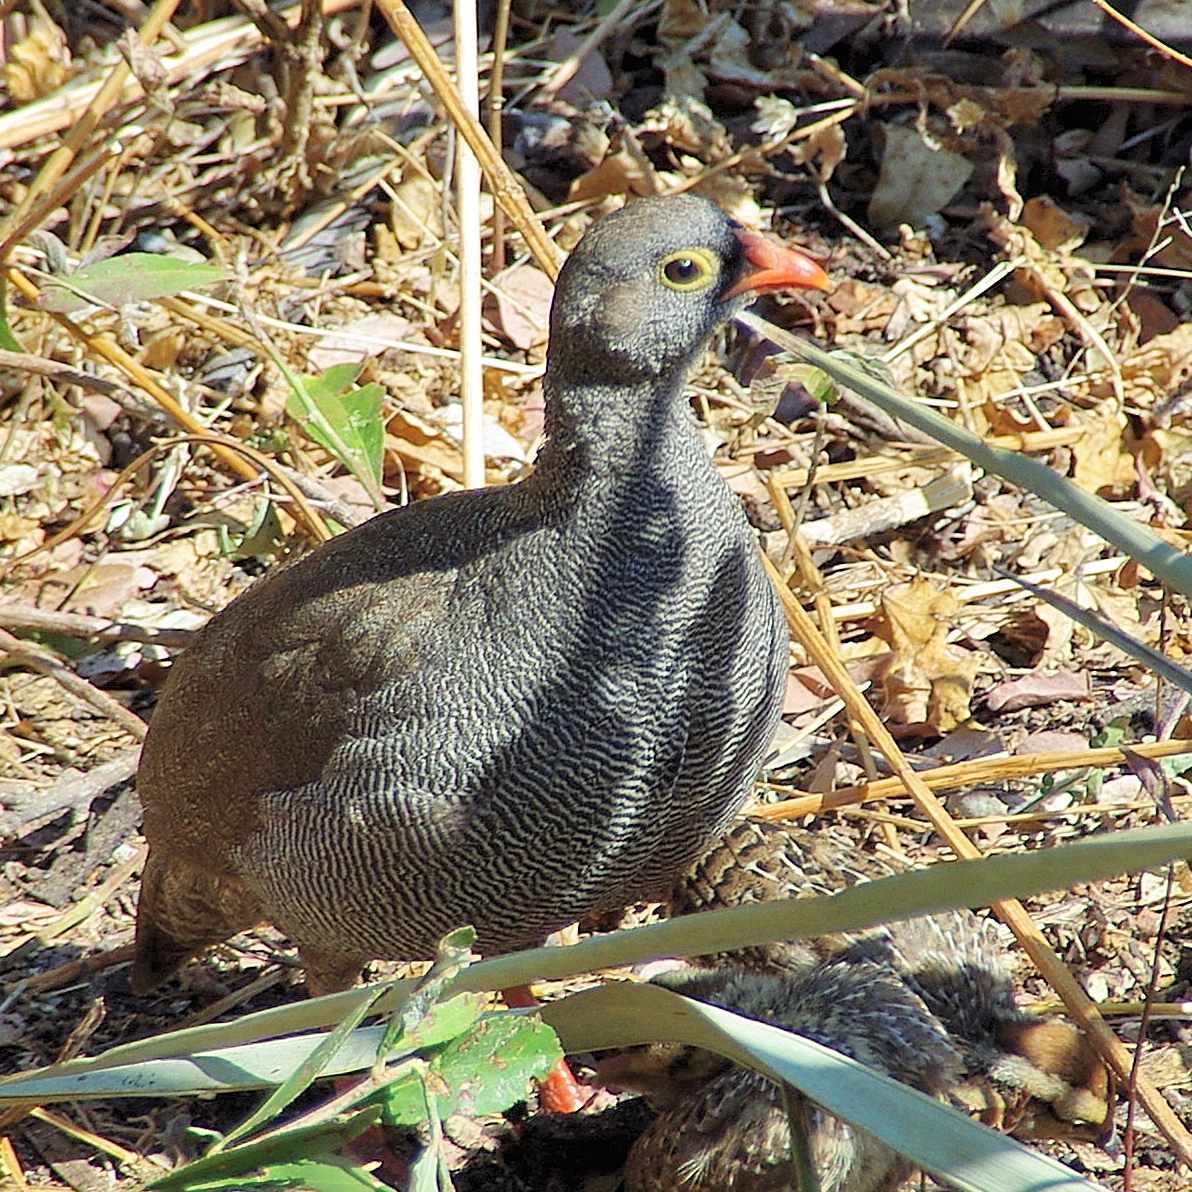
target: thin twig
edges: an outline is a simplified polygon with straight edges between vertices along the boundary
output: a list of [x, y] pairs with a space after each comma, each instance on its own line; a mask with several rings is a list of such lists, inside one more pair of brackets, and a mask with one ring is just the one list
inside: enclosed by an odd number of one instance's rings
[[67, 810], [77, 813], [85, 809], [97, 798], [128, 780], [135, 774], [140, 753], [139, 748], [129, 750], [82, 773], [66, 771], [46, 790], [29, 791], [23, 783], [14, 791], [9, 785], [0, 789], [0, 796], [6, 809], [0, 813], [0, 837], [12, 836], [51, 816], [56, 816]]
[[[482, 250], [480, 200], [481, 174], [477, 159], [463, 136], [456, 135], [456, 198], [459, 245], [459, 266], [460, 399], [463, 417], [463, 458], [465, 487], [482, 488], [485, 482], [481, 301]], [[461, 101], [471, 115], [479, 109], [479, 79], [476, 10], [474, 5], [461, 0], [456, 0], [454, 7], [456, 74]]]
[[[503, 147], [504, 72], [507, 46], [511, 0], [498, 0], [493, 37], [492, 60], [487, 99], [488, 132], [497, 153], [502, 155]], [[498, 274], [504, 268], [506, 259], [505, 242], [505, 216], [500, 206], [495, 204], [492, 215], [492, 234], [490, 267], [492, 275]]]
[[146, 626], [84, 614], [52, 610], [6, 601], [0, 603], [0, 628], [14, 629], [56, 634], [84, 639], [139, 642], [173, 648], [185, 648], [193, 636], [193, 631]]
[[49, 651], [32, 643], [22, 641], [6, 630], [0, 628], [0, 647], [10, 658], [54, 679], [66, 690], [117, 724], [137, 741], [143, 740], [147, 727], [144, 721], [106, 693], [101, 691], [79, 676]]
[[0, 367], [47, 377], [59, 384], [69, 385], [108, 396], [131, 397], [130, 391], [121, 385], [82, 371], [68, 364], [31, 354], [0, 349]]
[[[1096, 768], [1126, 764], [1124, 751], [1111, 746], [1088, 750], [1018, 755], [1010, 757], [980, 758], [935, 767], [921, 772], [920, 778], [933, 792], [975, 787], [1069, 769]], [[752, 808], [750, 814], [763, 818], [782, 820], [851, 807], [878, 800], [910, 796], [909, 790], [899, 777], [888, 777], [862, 784], [839, 788], [826, 794], [805, 794]], [[1157, 743], [1141, 743], [1130, 746], [1131, 752], [1153, 759], [1192, 753], [1192, 740], [1177, 740]], [[763, 789], [789, 794], [791, 788], [772, 783], [761, 783]], [[985, 817], [992, 822], [1012, 821], [1014, 817]]]
[[538, 99], [543, 104], [552, 102], [563, 88], [574, 78], [587, 58], [616, 30], [630, 23], [627, 19], [634, 10], [640, 8], [635, 17], [635, 23], [661, 5], [662, 0], [620, 0], [598, 23], [589, 35], [583, 40], [572, 54], [555, 68], [549, 81], [542, 87]]

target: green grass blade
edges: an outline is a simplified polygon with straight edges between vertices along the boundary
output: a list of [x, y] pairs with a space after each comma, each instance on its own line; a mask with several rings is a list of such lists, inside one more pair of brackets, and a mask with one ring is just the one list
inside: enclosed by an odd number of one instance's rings
[[226, 1136], [212, 1147], [208, 1154], [215, 1154], [254, 1131], [275, 1117], [310, 1085], [326, 1068], [384, 991], [384, 986], [375, 986], [370, 991], [371, 996], [362, 999], [314, 1048], [291, 1072], [256, 1111], [230, 1131]]
[[187, 1188], [213, 1180], [225, 1180], [279, 1163], [290, 1163], [301, 1158], [324, 1154], [336, 1150], [379, 1122], [380, 1112], [376, 1107], [368, 1107], [349, 1117], [317, 1125], [304, 1130], [291, 1130], [242, 1145], [232, 1150], [198, 1159], [153, 1182], [148, 1188], [162, 1192]]
[[[1106, 834], [1073, 844], [973, 861], [944, 862], [915, 872], [860, 885], [825, 898], [797, 899], [716, 910], [590, 939], [573, 946], [540, 948], [478, 962], [467, 969], [452, 987], [455, 993], [503, 988], [544, 979], [562, 979], [596, 969], [634, 964], [663, 955], [693, 956], [790, 938], [804, 938], [962, 906], [982, 906], [1003, 898], [1030, 895], [1130, 872], [1154, 869], [1177, 858], [1192, 856], [1192, 824], [1175, 824]], [[298, 1017], [271, 1009], [228, 1024], [227, 1036], [260, 1038], [266, 1041], [223, 1048], [214, 1047], [221, 1028], [199, 1028], [117, 1048], [103, 1056], [0, 1079], [0, 1105], [40, 1103], [102, 1096], [171, 1095], [266, 1087], [281, 1082], [323, 1037], [319, 1035], [272, 1039], [268, 1035], [293, 1026]], [[356, 1030], [327, 1070], [334, 1074], [370, 1068], [383, 1029], [378, 1027]], [[358, 990], [288, 1008], [311, 1028], [337, 1020], [369, 990]], [[192, 1046], [200, 1037], [212, 1050], [186, 1055], [183, 1038]], [[384, 994], [375, 1008], [387, 1008], [400, 994]], [[163, 1052], [175, 1058], [148, 1058]]]

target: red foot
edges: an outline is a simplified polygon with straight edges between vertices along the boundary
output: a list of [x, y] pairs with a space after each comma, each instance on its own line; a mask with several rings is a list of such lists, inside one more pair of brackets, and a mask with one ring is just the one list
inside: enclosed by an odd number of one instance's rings
[[587, 1097], [569, 1067], [565, 1059], [560, 1058], [549, 1073], [539, 1081], [540, 1101], [541, 1107], [549, 1112], [558, 1113], [576, 1113], [586, 1104]]
[[[587, 1098], [564, 1059], [560, 1059], [546, 1076], [539, 1081], [540, 1105], [545, 1111], [556, 1113], [575, 1113], [585, 1106]], [[507, 1005], [512, 1008], [534, 1007], [539, 1004], [527, 985], [504, 990], [503, 995]]]

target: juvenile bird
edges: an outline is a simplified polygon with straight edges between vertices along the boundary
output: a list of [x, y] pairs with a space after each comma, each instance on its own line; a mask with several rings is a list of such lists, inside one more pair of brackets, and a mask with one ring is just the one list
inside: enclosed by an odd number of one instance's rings
[[[644, 1093], [659, 1115], [633, 1145], [625, 1167], [625, 1192], [785, 1192], [798, 1186], [792, 1156], [791, 1121], [779, 1090], [766, 1078], [708, 1051], [680, 1044], [651, 1044], [602, 1060], [597, 1067], [599, 1078], [615, 1088]], [[876, 965], [805, 962], [777, 975], [732, 966], [667, 974], [655, 980], [683, 994], [804, 1035], [931, 1096], [939, 1094], [955, 1079], [959, 1060], [946, 1034], [918, 997], [888, 971]], [[799, 1115], [808, 1153], [822, 1192], [890, 1192], [910, 1173], [909, 1163], [875, 1137], [805, 1102]]]
[[[1033, 1015], [1017, 1007], [1013, 977], [992, 925], [967, 909], [894, 921], [859, 932], [841, 933], [800, 941], [782, 941], [699, 959], [699, 963], [741, 964], [769, 974], [799, 973], [812, 961], [879, 964], [900, 979], [936, 1016], [961, 1052], [967, 1077], [990, 1084], [989, 1118], [1024, 1138], [1100, 1137], [1109, 1123], [1114, 1093], [1110, 1073], [1082, 1032], [1062, 1019]], [[739, 820], [674, 883], [665, 904], [672, 915], [776, 899], [825, 894], [899, 872], [891, 863], [859, 849], [850, 837], [824, 826], [813, 829], [749, 818]], [[985, 1093], [974, 1086], [959, 1091], [968, 1104]]]

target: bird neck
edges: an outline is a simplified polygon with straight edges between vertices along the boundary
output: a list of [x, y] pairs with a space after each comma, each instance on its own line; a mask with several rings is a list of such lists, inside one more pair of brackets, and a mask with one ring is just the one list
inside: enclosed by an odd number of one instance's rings
[[690, 410], [683, 394], [683, 377], [669, 384], [661, 384], [655, 379], [634, 383], [557, 386], [548, 373], [545, 383], [545, 442], [535, 468], [553, 479], [566, 472], [579, 484], [627, 483], [688, 471], [693, 451], [698, 457], [704, 454]]

